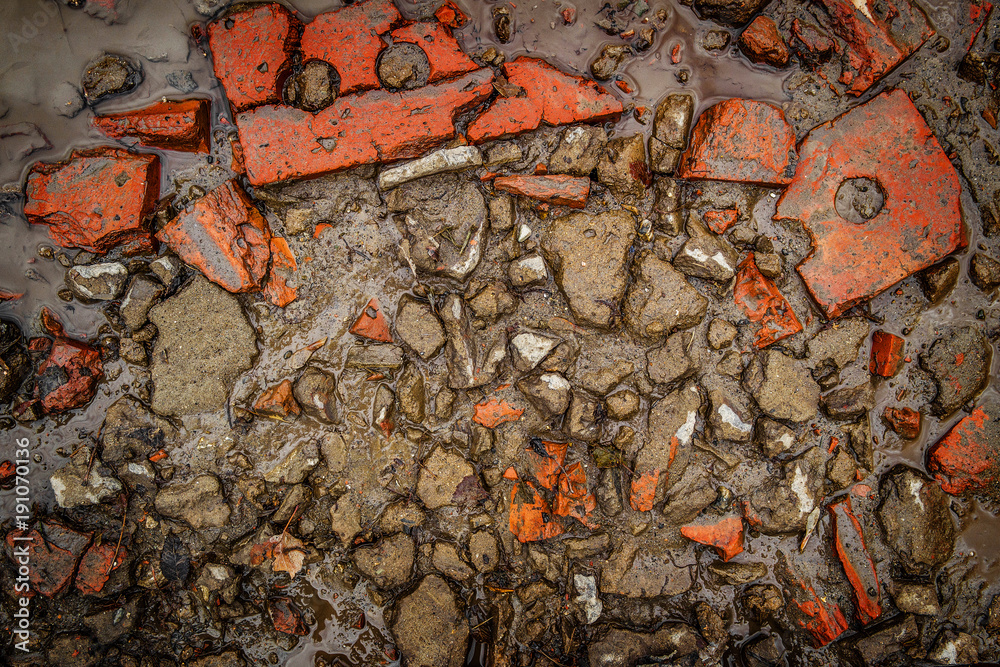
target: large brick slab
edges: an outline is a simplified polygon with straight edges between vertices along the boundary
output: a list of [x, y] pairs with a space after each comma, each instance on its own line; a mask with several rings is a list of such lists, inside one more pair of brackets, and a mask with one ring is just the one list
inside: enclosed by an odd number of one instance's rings
[[74, 151], [65, 163], [37, 163], [30, 170], [26, 184], [24, 213], [30, 223], [47, 225], [53, 242], [59, 246], [79, 248], [102, 255], [118, 245], [141, 241], [149, 243], [151, 236], [143, 220], [154, 208], [159, 197], [160, 163], [155, 155], [141, 155], [118, 149], [102, 147], [83, 151]]
[[271, 235], [268, 224], [236, 181], [231, 180], [208, 193], [164, 226], [156, 237], [166, 243], [185, 262], [200, 269], [208, 279], [231, 292], [245, 292], [259, 289], [268, 267]]
[[962, 419], [939, 441], [928, 452], [928, 468], [946, 492], [953, 494], [971, 493], [987, 495], [1000, 502], [1000, 405], [994, 402], [987, 402]]
[[795, 171], [795, 133], [778, 107], [762, 102], [734, 98], [717, 103], [701, 114], [696, 123], [687, 149], [681, 159], [678, 176], [682, 178], [718, 180], [776, 185], [784, 185], [790, 182]]
[[830, 18], [831, 30], [846, 43], [844, 50], [844, 67], [840, 80], [851, 94], [860, 95], [916, 51], [925, 41], [935, 34], [922, 10], [912, 0], [887, 0], [878, 3], [854, 0], [820, 0]]
[[377, 57], [386, 44], [379, 35], [389, 32], [393, 27], [402, 23], [403, 19], [392, 0], [366, 0], [337, 10], [320, 14], [303, 29], [301, 44], [302, 61], [323, 60], [334, 66], [341, 78], [339, 95], [344, 95], [381, 87], [377, 74]]
[[285, 106], [264, 106], [239, 114], [237, 121], [248, 177], [252, 184], [259, 185], [333, 172], [365, 164], [416, 157], [456, 136], [454, 120], [457, 115], [485, 101], [492, 91], [493, 71], [483, 68], [449, 81], [403, 92], [376, 90], [336, 100], [333, 105], [316, 114]]
[[215, 74], [223, 86], [234, 113], [257, 105], [278, 103], [281, 98], [277, 85], [282, 70], [288, 67], [297, 43], [300, 24], [288, 10], [274, 2], [248, 7], [211, 23], [207, 29]]
[[580, 122], [593, 123], [619, 120], [623, 109], [621, 102], [592, 81], [564, 73], [540, 59], [521, 57], [504, 65], [504, 73], [510, 84], [524, 88], [524, 97], [500, 97], [478, 118], [470, 124], [467, 135], [471, 142], [479, 143], [508, 135], [514, 135], [537, 129], [543, 123], [554, 126]]
[[422, 22], [405, 25], [391, 33], [393, 43], [412, 43], [420, 47], [428, 57], [429, 73], [428, 83], [433, 83], [475, 70], [479, 67], [464, 53], [456, 40], [445, 26], [436, 22]]
[[191, 152], [208, 152], [210, 148], [211, 100], [193, 99], [181, 101], [164, 101], [136, 111], [98, 116], [92, 119], [92, 126], [114, 139], [133, 138], [143, 145], [148, 147]]
[[[799, 219], [812, 238], [813, 250], [797, 268], [812, 295], [829, 317], [837, 317], [856, 303], [873, 297], [908, 276], [935, 263], [965, 244], [959, 201], [960, 187], [955, 170], [905, 92], [897, 90], [885, 93], [831, 121], [813, 129], [800, 146], [796, 176], [779, 200], [775, 219]], [[885, 196], [885, 206], [872, 218], [855, 223], [841, 216], [835, 202], [843, 181], [854, 178], [875, 179]]]

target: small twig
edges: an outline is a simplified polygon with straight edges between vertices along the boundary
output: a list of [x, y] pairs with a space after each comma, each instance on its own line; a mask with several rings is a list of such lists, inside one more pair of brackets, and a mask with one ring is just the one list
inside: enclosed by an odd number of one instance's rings
[[479, 628], [493, 620], [493, 619], [492, 615], [485, 620], [477, 625], [471, 628], [471, 631], [474, 631]]
[[287, 531], [288, 527], [294, 518], [300, 506], [296, 505], [291, 516], [283, 529], [282, 534], [283, 536]]
[[86, 473], [83, 479], [83, 483], [86, 484], [89, 482], [89, 477], [96, 455], [96, 446], [91, 452], [91, 454]]
[[127, 514], [127, 503], [125, 510], [123, 513], [123, 518], [120, 533], [114, 554], [104, 575], [110, 574], [111, 570], [114, 568], [123, 538], [124, 530], [126, 524]]

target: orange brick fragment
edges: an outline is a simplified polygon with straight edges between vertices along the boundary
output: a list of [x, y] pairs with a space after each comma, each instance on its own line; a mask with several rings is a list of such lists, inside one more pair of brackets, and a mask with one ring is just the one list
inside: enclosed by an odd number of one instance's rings
[[84, 554], [79, 565], [74, 584], [75, 588], [84, 595], [96, 595], [100, 594], [112, 573], [124, 564], [127, 557], [127, 549], [110, 542], [105, 542], [99, 545], [91, 545]]
[[389, 325], [381, 309], [377, 298], [372, 297], [350, 329], [350, 333], [378, 342], [392, 343], [393, 339], [389, 329]]
[[114, 139], [134, 138], [142, 145], [155, 148], [191, 152], [210, 152], [211, 101], [204, 99], [191, 100], [161, 102], [136, 111], [98, 116], [92, 119], [91, 125]]
[[721, 235], [736, 223], [738, 218], [738, 212], [734, 207], [733, 209], [717, 210], [710, 210], [705, 212], [703, 216], [703, 220], [710, 229], [717, 234]]
[[549, 490], [555, 490], [567, 453], [568, 444], [543, 441], [537, 438], [532, 438], [530, 445], [526, 450], [528, 459], [532, 466], [534, 474], [540, 485]]
[[972, 413], [961, 420], [937, 443], [929, 450], [927, 467], [941, 484], [943, 490], [951, 494], [973, 493], [987, 495], [995, 501], [1000, 501], [1000, 405], [990, 401], [976, 408]]
[[657, 488], [660, 476], [660, 471], [658, 468], [645, 472], [631, 482], [630, 506], [636, 511], [650, 511], [653, 507]]
[[840, 608], [836, 603], [821, 597], [817, 595], [813, 587], [800, 584], [807, 596], [803, 603], [793, 598], [793, 602], [808, 619], [798, 621], [799, 625], [810, 633], [813, 637], [814, 643], [817, 648], [827, 645], [841, 636], [848, 628], [847, 621]]
[[750, 253], [739, 265], [734, 288], [734, 298], [751, 320], [762, 325], [753, 344], [758, 348], [763, 348], [777, 341], [802, 331], [802, 327], [790, 305], [772, 282], [761, 274], [755, 263], [754, 254]]
[[506, 400], [502, 400], [492, 397], [485, 402], [475, 405], [473, 421], [489, 428], [495, 428], [501, 424], [506, 422], [518, 420], [524, 411], [508, 404]]
[[428, 84], [457, 76], [474, 70], [479, 67], [466, 55], [448, 29], [440, 23], [430, 22], [410, 23], [391, 32], [393, 43], [412, 43], [420, 47], [428, 57], [429, 71]]
[[550, 204], [567, 206], [578, 209], [585, 207], [589, 196], [590, 186], [590, 179], [585, 177], [577, 177], [566, 175], [544, 175], [522, 176], [516, 175], [495, 178], [494, 187], [499, 190], [539, 200]]
[[588, 490], [586, 471], [581, 463], [577, 462], [565, 467], [563, 475], [559, 478], [559, 489], [555, 502], [555, 515], [575, 518], [589, 528], [593, 529], [598, 527], [591, 517], [592, 512], [597, 508], [597, 501], [595, 495]]
[[871, 358], [869, 367], [870, 373], [883, 377], [891, 377], [897, 373], [903, 362], [903, 355], [904, 339], [893, 334], [883, 331], [877, 331], [873, 334], [871, 350]]
[[435, 18], [441, 23], [451, 28], [458, 29], [462, 28], [468, 23], [469, 19], [451, 0], [447, 0], [434, 14]]
[[914, 439], [919, 435], [921, 424], [921, 413], [910, 408], [904, 408], [886, 407], [883, 414], [884, 418], [892, 430], [901, 436], [908, 439]]
[[702, 523], [685, 525], [680, 528], [681, 534], [693, 541], [710, 546], [715, 547], [721, 557], [726, 562], [743, 551], [743, 520], [739, 517], [728, 517], [713, 524]]
[[526, 481], [516, 482], [512, 489], [510, 510], [509, 525], [510, 530], [521, 543], [543, 540], [555, 537], [564, 532], [563, 526], [555, 521], [548, 505], [545, 500], [531, 483]]
[[291, 379], [286, 379], [276, 385], [265, 389], [254, 403], [254, 411], [259, 414], [278, 417], [297, 416], [302, 412], [293, 395], [293, 385]]
[[864, 624], [868, 624], [878, 618], [882, 612], [879, 602], [880, 585], [874, 564], [867, 550], [860, 522], [854, 514], [849, 496], [844, 500], [830, 505], [829, 509], [834, 518], [834, 542], [837, 554], [853, 590], [859, 619]]
[[262, 290], [264, 295], [270, 302], [279, 307], [285, 307], [297, 298], [297, 290], [288, 285], [288, 281], [297, 269], [297, 262], [285, 238], [275, 236], [271, 238], [270, 244], [271, 256], [271, 269]]

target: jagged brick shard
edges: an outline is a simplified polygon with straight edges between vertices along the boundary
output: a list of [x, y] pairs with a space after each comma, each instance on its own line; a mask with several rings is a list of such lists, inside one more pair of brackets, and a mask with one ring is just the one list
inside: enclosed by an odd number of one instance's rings
[[48, 225], [52, 242], [59, 246], [78, 248], [103, 255], [116, 246], [139, 242], [148, 245], [152, 237], [142, 221], [154, 209], [159, 196], [160, 171], [158, 158], [154, 155], [132, 153], [124, 150], [107, 147], [73, 152], [69, 160], [63, 163], [37, 163], [30, 170], [26, 184], [24, 213], [30, 223]]
[[543, 123], [553, 126], [582, 122], [593, 123], [618, 120], [623, 110], [622, 102], [592, 81], [564, 73], [540, 59], [521, 57], [504, 65], [504, 73], [510, 85], [524, 89], [524, 96], [498, 97], [484, 113], [470, 124], [467, 134], [470, 142], [479, 143], [509, 135], [515, 135], [537, 129]]
[[493, 72], [485, 67], [450, 81], [401, 92], [374, 90], [353, 97], [339, 98], [329, 107], [316, 114], [286, 106], [262, 106], [240, 114], [236, 118], [249, 181], [255, 186], [328, 173], [366, 164], [416, 157], [456, 136], [454, 120], [457, 115], [485, 101], [492, 91]]
[[403, 19], [392, 0], [367, 0], [338, 10], [320, 14], [303, 29], [301, 44], [302, 61], [321, 60], [332, 64], [340, 76], [340, 96], [381, 87], [377, 74], [377, 58], [386, 44], [379, 35], [387, 33], [394, 27], [402, 23]]
[[479, 67], [464, 53], [457, 41], [445, 26], [436, 22], [421, 22], [406, 25], [390, 33], [393, 43], [412, 43], [420, 47], [428, 57], [429, 71], [428, 84], [462, 75]]
[[693, 130], [688, 148], [680, 159], [679, 178], [704, 179], [777, 185], [784, 185], [790, 182], [795, 170], [795, 134], [779, 108], [763, 102], [733, 98], [716, 104], [701, 114]]
[[92, 119], [92, 125], [108, 136], [116, 139], [131, 138], [148, 147], [191, 152], [208, 152], [210, 148], [211, 102], [205, 98], [180, 101], [164, 101], [136, 111], [98, 116]]
[[[959, 201], [961, 189], [954, 168], [906, 93], [898, 90], [885, 93], [831, 121], [813, 129], [800, 146], [796, 175], [778, 203], [775, 219], [798, 219], [811, 236], [813, 250], [797, 268], [813, 297], [829, 317], [837, 317], [856, 303], [873, 297], [908, 276], [935, 263], [965, 244]], [[873, 179], [885, 201], [882, 207], [852, 203], [850, 191], [839, 192], [857, 182], [852, 179]], [[853, 216], [853, 221], [843, 217], [842, 213]]]
[[281, 92], [278, 88], [278, 81], [284, 69], [288, 67], [296, 46], [300, 24], [290, 12], [278, 4], [269, 3], [254, 6], [224, 17], [210, 24], [208, 30], [209, 41], [215, 74], [224, 87], [229, 102], [234, 113], [262, 104], [280, 103]]
[[935, 34], [922, 10], [910, 0], [884, 0], [877, 3], [871, 0], [820, 0], [830, 19], [830, 29], [845, 42], [845, 64], [840, 80], [851, 94], [860, 95], [916, 51], [928, 39]]
[[995, 501], [1000, 501], [1000, 405], [989, 400], [961, 420], [938, 442], [928, 451], [928, 468], [946, 492], [954, 495], [966, 493], [989, 496]]

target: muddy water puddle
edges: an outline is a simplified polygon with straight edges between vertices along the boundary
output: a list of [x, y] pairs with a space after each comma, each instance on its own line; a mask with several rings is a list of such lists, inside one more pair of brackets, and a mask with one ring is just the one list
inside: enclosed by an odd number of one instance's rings
[[[299, 301], [280, 311], [250, 297], [242, 301], [262, 343], [253, 369], [237, 381], [225, 413], [185, 419], [183, 440], [171, 452], [172, 468], [210, 469], [225, 479], [264, 475], [296, 448], [315, 446], [335, 431], [350, 443], [346, 461], [357, 470], [345, 484], [364, 508], [362, 516], [370, 523], [400, 495], [387, 492], [387, 479], [404, 489], [435, 444], [425, 433], [397, 432], [391, 442], [372, 440], [379, 427], [374, 410], [380, 386], [395, 387], [401, 371], [343, 370], [353, 338], [347, 331], [369, 297], [393, 306], [419, 286], [396, 252], [402, 240], [369, 179], [365, 188], [343, 194], [326, 224], [288, 238], [298, 262]], [[190, 196], [193, 188], [209, 189], [227, 174], [232, 119], [202, 43], [192, 37], [192, 28], [206, 22], [187, 2], [135, 4], [127, 21], [112, 26], [56, 2], [21, 0], [0, 8], [0, 25], [10, 27], [1, 57], [0, 98], [3, 124], [34, 123], [52, 146], [21, 158], [10, 152], [0, 166], [0, 181], [8, 183], [0, 229], [0, 288], [25, 296], [0, 305], [0, 315], [16, 320], [29, 336], [43, 334], [37, 316], [43, 306], [53, 310], [71, 337], [96, 342], [109, 331], [104, 306], [61, 297], [65, 272], [76, 253], [55, 247], [42, 228], [25, 223], [18, 196], [21, 180], [33, 161], [64, 159], [71, 150], [108, 142], [89, 126], [89, 109], [70, 119], [56, 113], [52, 94], [65, 81], [77, 82], [88, 61], [102, 50], [136, 55], [146, 76], [134, 93], [99, 104], [97, 113], [134, 110], [162, 97], [211, 98], [214, 147], [210, 158], [162, 151], [162, 195]], [[606, 86], [627, 108], [611, 136], [650, 135], [653, 112], [667, 94], [692, 93], [696, 117], [716, 102], [736, 96], [788, 107], [793, 97], [787, 86], [792, 73], [750, 64], [733, 42], [739, 32], [699, 20], [690, 6], [654, 2], [642, 16], [619, 11], [623, 30], [658, 24], [653, 46], [629, 61]], [[274, 642], [267, 611], [236, 620], [224, 640], [239, 646], [254, 664], [323, 665], [401, 665], [383, 613], [392, 599], [342, 570], [350, 563], [344, 556], [322, 556], [286, 589], [267, 592], [289, 597], [304, 610], [310, 629], [306, 638]], [[933, 399], [933, 384], [909, 370], [944, 326], [998, 322], [1000, 306], [971, 283], [965, 260], [956, 289], [939, 306], [928, 307], [917, 278], [908, 278], [871, 301], [872, 326], [904, 337], [908, 364], [896, 378], [877, 384], [870, 426], [877, 443], [870, 484], [897, 462], [924, 469], [926, 450], [965, 414], [961, 412], [942, 421], [926, 415], [918, 438], [902, 441], [879, 417], [887, 406], [921, 407]], [[455, 35], [470, 54], [494, 47], [511, 59], [523, 55], [541, 57], [568, 72], [583, 75], [605, 44], [620, 43], [593, 24], [606, 15], [606, 2], [576, 2], [574, 24], [566, 25], [561, 12], [572, 5], [550, 1], [509, 4], [513, 39], [501, 45], [491, 28], [497, 3], [457, 1], [472, 21]], [[4, 439], [29, 438], [34, 442], [39, 473], [45, 479], [81, 444], [96, 443], [106, 410], [121, 396], [149, 390], [150, 374], [119, 360], [105, 366], [106, 379], [87, 408], [4, 430]], [[240, 411], [264, 389], [297, 375], [308, 363], [337, 372], [338, 425], [317, 429], [311, 422], [242, 422]], [[976, 500], [963, 504], [955, 561], [990, 591], [997, 588], [1000, 518]], [[695, 566], [693, 592], [733, 619], [729, 634], [752, 644], [759, 632], [784, 633], [777, 625], [752, 621], [733, 610], [737, 589], [707, 574], [712, 556], [705, 551]], [[806, 234], [771, 222], [779, 190], [760, 195], [750, 221], [755, 232], [773, 239], [789, 271], [809, 250]], [[553, 289], [521, 296], [526, 305], [511, 326], [546, 328], [570, 313], [565, 298]], [[797, 552], [799, 539], [755, 535], [735, 562], [760, 562], [774, 568], [782, 552]], [[644, 365], [646, 347], [627, 336], [580, 334], [585, 359], [591, 349], [617, 349], [621, 360]], [[526, 420], [496, 446], [504, 465], [516, 462], [521, 438], [559, 431], [551, 422]], [[690, 621], [690, 610], [654, 605], [643, 614], [608, 610], [621, 624], [650, 626], [665, 621]], [[487, 388], [469, 391], [454, 415], [434, 424], [436, 437], [447, 438], [471, 424], [472, 407], [490, 394]], [[726, 484], [738, 495], [749, 492], [776, 469], [738, 465], [725, 473]], [[439, 539], [466, 539], [473, 529], [462, 516], [426, 528], [420, 547]], [[988, 243], [978, 224], [978, 208], [967, 189], [962, 200], [970, 249]], [[864, 345], [832, 389], [852, 386], [867, 378], [868, 345]], [[954, 28], [957, 2], [926, 2], [932, 20], [942, 32]], [[824, 512], [803, 560], [827, 563], [817, 545], [830, 539], [832, 518]], [[471, 642], [466, 664], [490, 665], [494, 657], [478, 637]], [[533, 249], [552, 224], [548, 216], [535, 211], [527, 249]], [[496, 600], [502, 583], [487, 591], [482, 577], [463, 591], [469, 599]], [[307, 20], [338, 5], [312, 0], [293, 7]], [[785, 636], [803, 664], [820, 664], [826, 657]], [[709, 29], [727, 33], [731, 44], [716, 53], [703, 48]], [[426, 18], [437, 4], [400, 1], [404, 16]], [[442, 378], [446, 364], [440, 355], [435, 361], [413, 363], [429, 378]], [[979, 400], [996, 399], [1000, 358], [993, 354], [990, 386]], [[817, 445], [843, 434], [827, 421], [813, 431]], [[732, 310], [714, 308], [694, 334], [703, 340], [711, 316], [735, 318]], [[640, 448], [648, 426], [640, 416], [615, 424], [636, 429]], [[695, 455], [696, 464], [725, 469], [707, 449]], [[573, 445], [567, 462], [590, 461], [586, 446]], [[6, 518], [12, 493], [0, 490], [0, 518]], [[55, 499], [46, 485], [35, 500], [51, 509]], [[287, 228], [288, 217], [267, 213], [273, 229]], [[487, 256], [490, 276], [502, 276], [499, 257]], [[737, 665], [742, 648], [736, 642], [723, 659]], [[653, 399], [643, 394], [637, 415], [647, 414]], [[318, 509], [306, 518], [314, 524], [328, 519]], [[484, 615], [474, 626], [497, 629]], [[642, 533], [638, 521], [617, 528]], [[771, 574], [759, 583], [788, 584]], [[503, 503], [493, 503], [493, 515], [503, 517]], [[822, 326], [818, 320], [804, 325], [813, 334]], [[364, 535], [369, 539], [379, 531], [366, 524]], [[258, 590], [248, 596], [267, 606]], [[799, 299], [809, 299], [799, 282]]]

